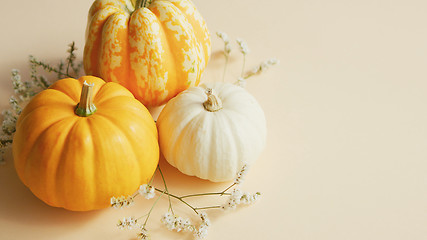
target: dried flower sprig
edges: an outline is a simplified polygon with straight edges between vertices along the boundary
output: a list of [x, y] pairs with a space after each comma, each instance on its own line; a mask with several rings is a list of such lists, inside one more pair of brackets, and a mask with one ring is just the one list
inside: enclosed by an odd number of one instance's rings
[[224, 32], [216, 32], [217, 36], [222, 40], [223, 40], [224, 44], [224, 48], [223, 52], [225, 57], [225, 63], [223, 73], [223, 81], [225, 81], [225, 77], [228, 64], [229, 60], [229, 58], [231, 51], [232, 48], [231, 47], [230, 41], [228, 35]]
[[[253, 76], [258, 75], [264, 72], [272, 66], [278, 64], [279, 62], [277, 59], [273, 58], [267, 60], [261, 63], [250, 71], [245, 72], [246, 56], [250, 51], [246, 41], [240, 38], [239, 37], [236, 41], [239, 47], [239, 51], [243, 56], [243, 62], [242, 66], [241, 75], [237, 79], [235, 84], [242, 87], [246, 87], [246, 79], [247, 79]], [[226, 73], [227, 66], [229, 62], [229, 57], [232, 49], [231, 47], [230, 40], [227, 34], [223, 32], [217, 32], [218, 37], [223, 40], [224, 44], [224, 48], [223, 52], [225, 56], [225, 62], [223, 76], [223, 81], [224, 81]]]
[[10, 147], [13, 141], [13, 135], [16, 130], [16, 122], [24, 104], [39, 92], [49, 87], [51, 83], [46, 77], [38, 73], [38, 67], [41, 67], [45, 72], [52, 73], [50, 72], [57, 73], [58, 78], [69, 77], [77, 77], [82, 69], [82, 63], [76, 63], [76, 57], [75, 53], [76, 49], [74, 42], [69, 45], [68, 54], [66, 59], [67, 65], [66, 70], [64, 64], [61, 60], [57, 67], [53, 67], [49, 64], [38, 60], [33, 56], [29, 55], [30, 76], [30, 80], [24, 81], [21, 76], [19, 70], [15, 69], [12, 69], [11, 74], [11, 80], [14, 91], [14, 95], [10, 97], [9, 101], [10, 105], [10, 108], [2, 111], [3, 120], [1, 125], [2, 127], [0, 133], [0, 165], [5, 163], [4, 155], [7, 148]]
[[[193, 194], [181, 196], [176, 195], [169, 192], [164, 176], [159, 166], [157, 169], [162, 179], [163, 183], [164, 189], [157, 188], [151, 185], [153, 179], [147, 184], [141, 185], [139, 190], [133, 195], [127, 198], [123, 197], [117, 198], [113, 197], [111, 200], [111, 206], [116, 208], [117, 206], [122, 207], [128, 206], [126, 203], [128, 198], [133, 200], [138, 194], [148, 199], [154, 197], [154, 191], [161, 193], [156, 200], [147, 214], [135, 220], [134, 218], [125, 218], [119, 221], [118, 227], [122, 229], [139, 229], [137, 236], [140, 239], [148, 239], [149, 234], [146, 225], [153, 209], [162, 195], [168, 195], [169, 207], [167, 212], [161, 216], [161, 221], [168, 230], [179, 232], [188, 232], [192, 233], [195, 239], [202, 239], [206, 237], [211, 223], [206, 212], [201, 210], [216, 209], [228, 210], [235, 209], [238, 205], [247, 204], [251, 204], [257, 201], [261, 195], [261, 193], [257, 192], [253, 194], [243, 192], [239, 189], [235, 188], [231, 191], [228, 190], [242, 183], [249, 167], [245, 164], [237, 175], [235, 181], [228, 187], [222, 191], [218, 192], [213, 192]], [[188, 207], [201, 219], [198, 225], [192, 223], [190, 219], [176, 215], [173, 211], [171, 198], [174, 198]], [[224, 196], [228, 197], [224, 203], [216, 205], [200, 207], [194, 206], [185, 200], [188, 198], [197, 197], [201, 197], [203, 196], [215, 196], [220, 197]], [[140, 225], [136, 224], [142, 217], [146, 217], [144, 223]], [[121, 199], [120, 203], [117, 205], [117, 199]]]

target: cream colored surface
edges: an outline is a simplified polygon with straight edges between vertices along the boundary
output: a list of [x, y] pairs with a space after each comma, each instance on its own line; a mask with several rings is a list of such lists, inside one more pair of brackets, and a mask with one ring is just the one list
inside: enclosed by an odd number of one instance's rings
[[[232, 37], [242, 37], [248, 42], [251, 52], [247, 60], [247, 67], [253, 67], [260, 61], [274, 56], [281, 60], [280, 65], [248, 82], [247, 89], [258, 99], [266, 114], [268, 125], [267, 148], [250, 171], [242, 188], [247, 191], [262, 191], [263, 197], [257, 204], [233, 212], [208, 211], [212, 222], [207, 239], [279, 239], [312, 240], [406, 239], [417, 240], [427, 239], [427, 27], [426, 2], [419, 0], [323, 0], [282, 1], [226, 0], [208, 1], [194, 0], [212, 33], [219, 30], [225, 31]], [[27, 57], [31, 54], [46, 61], [55, 62], [65, 56], [66, 45], [74, 40], [79, 48], [79, 58], [82, 56], [87, 13], [91, 4], [90, 0], [61, 1], [45, 0], [33, 1], [5, 1], [0, 9], [2, 35], [0, 47], [0, 108], [5, 110], [9, 96], [13, 93], [9, 78], [11, 68], [19, 68], [24, 76], [28, 76]], [[108, 209], [94, 212], [76, 213], [50, 207], [38, 200], [19, 180], [13, 168], [13, 161], [9, 150], [6, 165], [0, 167], [0, 239], [134, 239], [134, 232], [115, 229], [115, 223], [122, 217], [144, 215], [153, 201], [138, 199], [133, 207], [123, 210]], [[171, 191], [180, 194], [221, 190], [227, 184], [216, 184], [184, 176], [162, 161], [162, 165]], [[169, 233], [159, 222], [159, 215], [166, 211], [168, 201], [162, 200], [153, 214], [148, 226], [154, 239], [191, 239], [189, 234]], [[203, 81], [219, 80], [222, 74], [223, 58], [219, 51], [223, 46], [213, 33], [213, 54]], [[234, 81], [240, 72], [241, 56], [234, 50], [227, 81]], [[192, 211], [174, 201], [178, 213], [191, 215]]]

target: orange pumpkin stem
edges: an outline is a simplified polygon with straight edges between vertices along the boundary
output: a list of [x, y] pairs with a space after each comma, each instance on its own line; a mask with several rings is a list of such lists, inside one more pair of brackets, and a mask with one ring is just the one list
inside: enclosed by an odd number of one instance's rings
[[80, 100], [80, 101], [75, 110], [75, 114], [81, 117], [87, 117], [95, 113], [97, 109], [96, 110], [96, 106], [93, 103], [93, 88], [94, 84], [93, 83], [89, 84], [85, 81], [83, 84]]
[[206, 91], [207, 99], [203, 104], [204, 108], [208, 111], [213, 112], [215, 112], [223, 108], [222, 102], [221, 99], [214, 94], [213, 95], [213, 90], [210, 88], [209, 87]]

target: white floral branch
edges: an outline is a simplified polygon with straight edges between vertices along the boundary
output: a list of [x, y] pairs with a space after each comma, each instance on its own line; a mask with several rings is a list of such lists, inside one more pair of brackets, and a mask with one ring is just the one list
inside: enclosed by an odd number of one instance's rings
[[9, 108], [2, 111], [3, 120], [1, 125], [0, 138], [0, 164], [5, 164], [4, 156], [6, 149], [12, 145], [13, 139], [13, 135], [16, 130], [16, 122], [22, 110], [22, 106], [34, 96], [41, 91], [49, 87], [51, 83], [45, 76], [38, 74], [38, 68], [40, 67], [47, 73], [56, 73], [58, 79], [66, 77], [76, 77], [82, 71], [82, 63], [76, 63], [76, 57], [75, 52], [77, 49], [73, 41], [69, 46], [68, 52], [68, 56], [65, 60], [66, 64], [62, 61], [55, 67], [38, 60], [32, 55], [29, 56], [30, 73], [30, 80], [24, 81], [21, 76], [19, 70], [15, 69], [12, 69], [11, 74], [11, 78], [14, 94], [9, 99]]
[[[163, 181], [164, 189], [156, 188], [149, 183], [141, 185], [139, 189], [134, 195], [126, 197], [124, 196], [111, 198], [111, 206], [115, 208], [121, 208], [131, 206], [138, 195], [142, 196], [146, 199], [154, 198], [156, 191], [160, 193], [148, 212], [148, 213], [138, 218], [132, 217], [126, 217], [118, 221], [117, 227], [121, 229], [138, 229], [137, 235], [138, 239], [149, 239], [150, 236], [147, 228], [147, 224], [153, 210], [160, 198], [164, 195], [168, 195], [169, 207], [166, 213], [161, 216], [161, 222], [165, 225], [168, 230], [179, 232], [192, 232], [195, 239], [204, 239], [207, 235], [209, 227], [211, 223], [206, 212], [200, 210], [217, 209], [227, 210], [234, 209], [240, 205], [248, 205], [257, 201], [261, 195], [259, 191], [253, 194], [245, 192], [236, 187], [244, 182], [243, 181], [248, 169], [247, 165], [244, 166], [236, 177], [234, 182], [228, 187], [222, 191], [218, 192], [214, 192], [202, 193], [178, 196], [169, 192], [164, 176], [159, 166], [157, 167]], [[171, 198], [176, 199], [194, 211], [200, 218], [200, 223], [197, 225], [192, 223], [190, 219], [176, 215], [173, 210]], [[222, 204], [202, 207], [196, 207], [186, 201], [187, 198], [198, 197], [209, 196], [228, 197]]]

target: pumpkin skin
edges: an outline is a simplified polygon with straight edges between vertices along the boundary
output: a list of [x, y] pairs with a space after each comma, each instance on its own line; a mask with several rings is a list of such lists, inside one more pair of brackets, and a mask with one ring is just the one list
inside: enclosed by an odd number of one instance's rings
[[[187, 89], [168, 102], [158, 117], [157, 124], [159, 135], [159, 143], [161, 151], [168, 162], [185, 174], [216, 182], [220, 182], [233, 180], [244, 165], [250, 165], [258, 158], [265, 146], [266, 140], [266, 123], [263, 111], [253, 96], [241, 87], [227, 83], [219, 82], [215, 83], [209, 83]], [[206, 110], [203, 104], [207, 100], [206, 89], [211, 88], [216, 95], [222, 102], [222, 109], [214, 112]]]
[[202, 73], [207, 64], [210, 55], [211, 47], [210, 36], [205, 21], [190, 0], [154, 0], [149, 6], [136, 9], [130, 1], [122, 0], [95, 0], [89, 12], [84, 53], [84, 67], [86, 74], [100, 77], [107, 81], [117, 82], [129, 89], [134, 95], [139, 100], [146, 106], [160, 106], [180, 92], [191, 86], [198, 85]]
[[[78, 80], [70, 78], [57, 81], [48, 89], [41, 92], [30, 101], [18, 118], [13, 143], [13, 155], [16, 170], [20, 179], [37, 197], [49, 205], [75, 211], [85, 211], [109, 207], [111, 196], [131, 195], [136, 191], [139, 185], [148, 182], [151, 178], [158, 164], [159, 152], [156, 126], [149, 112], [127, 89], [116, 83], [107, 83], [97, 77], [85, 76]], [[75, 109], [80, 100], [80, 95], [84, 81], [93, 83], [93, 102], [98, 110], [93, 115], [86, 117], [81, 117], [75, 114]]]

